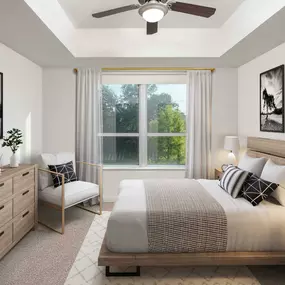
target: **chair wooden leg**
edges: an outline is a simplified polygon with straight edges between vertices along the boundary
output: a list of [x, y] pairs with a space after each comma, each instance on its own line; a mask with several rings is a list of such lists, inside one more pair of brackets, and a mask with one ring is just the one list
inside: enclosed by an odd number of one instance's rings
[[65, 210], [63, 207], [61, 211], [62, 219], [61, 221], [62, 225], [62, 229], [61, 234], [64, 234], [65, 228]]
[[49, 229], [61, 234], [64, 234], [65, 228], [65, 209], [61, 207], [56, 206], [52, 206], [45, 203], [48, 207], [53, 208], [56, 210], [61, 212], [61, 231], [58, 230], [39, 220], [38, 219], [38, 223], [48, 228], [49, 228]]
[[100, 194], [100, 215], [102, 215], [102, 208], [103, 206], [102, 197]]

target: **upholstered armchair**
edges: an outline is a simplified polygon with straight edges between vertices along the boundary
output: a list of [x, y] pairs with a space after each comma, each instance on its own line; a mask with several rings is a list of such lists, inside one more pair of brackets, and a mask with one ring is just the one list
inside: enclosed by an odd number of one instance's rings
[[[102, 166], [97, 164], [82, 162], [75, 162], [75, 153], [60, 153], [56, 154], [41, 154], [39, 164], [39, 191], [38, 195], [40, 203], [53, 208], [61, 212], [61, 232], [51, 227], [42, 221], [38, 222], [57, 232], [64, 234], [65, 224], [65, 211], [66, 209], [96, 197], [99, 197], [99, 211], [97, 214], [101, 215], [102, 211]], [[59, 165], [68, 163], [68, 162], [72, 161], [75, 174], [76, 172], [76, 165], [83, 164], [88, 167], [92, 167], [96, 173], [98, 184], [78, 180], [74, 181], [69, 181], [63, 173], [52, 171], [49, 169], [49, 165]], [[56, 175], [61, 185], [55, 188], [52, 175]]]

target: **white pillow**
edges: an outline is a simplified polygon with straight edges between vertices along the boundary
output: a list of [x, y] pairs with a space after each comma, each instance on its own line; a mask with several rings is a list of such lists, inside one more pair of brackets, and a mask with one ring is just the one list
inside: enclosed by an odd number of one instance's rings
[[275, 198], [281, 205], [285, 206], [285, 188], [284, 190], [285, 184], [285, 166], [276, 164], [275, 164], [270, 158], [265, 165], [260, 178], [268, 181], [276, 183], [280, 185], [272, 194], [271, 196]]
[[[53, 154], [49, 154], [45, 153], [40, 155], [39, 167], [45, 169], [49, 169], [47, 165], [57, 165], [65, 163], [66, 163], [72, 160], [75, 173], [76, 173], [75, 153], [71, 153], [63, 152], [64, 153]], [[39, 190], [44, 190], [44, 189], [53, 185], [53, 182], [51, 174], [43, 171], [39, 171]]]
[[273, 197], [283, 206], [285, 206], [285, 188], [284, 188], [281, 186], [280, 186], [270, 195]]
[[260, 177], [261, 174], [264, 166], [266, 162], [266, 158], [255, 158], [251, 157], [246, 154], [245, 154], [240, 161], [238, 165], [239, 168], [252, 173], [259, 177]]

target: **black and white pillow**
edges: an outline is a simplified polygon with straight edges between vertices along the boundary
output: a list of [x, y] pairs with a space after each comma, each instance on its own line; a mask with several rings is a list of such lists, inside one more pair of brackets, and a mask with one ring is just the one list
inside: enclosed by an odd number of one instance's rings
[[[75, 172], [74, 171], [73, 163], [71, 160], [70, 162], [58, 165], [48, 165], [48, 166], [51, 171], [59, 173], [64, 175], [64, 183], [68, 183], [73, 181], [77, 181], [77, 177]], [[55, 174], [51, 174], [53, 179], [54, 187], [58, 187], [58, 186], [62, 185], [62, 176], [60, 175]]]
[[278, 184], [264, 180], [260, 178], [253, 174], [245, 181], [245, 182], [242, 188], [242, 192], [241, 193], [242, 197], [249, 201], [253, 206], [256, 206], [261, 202], [266, 199], [275, 191], [278, 186]]
[[226, 169], [226, 170], [221, 179], [219, 182], [219, 186], [222, 188], [229, 194], [234, 198], [236, 198], [242, 189], [242, 187], [245, 181], [249, 175], [249, 172], [246, 171], [238, 168], [238, 167], [231, 165]]

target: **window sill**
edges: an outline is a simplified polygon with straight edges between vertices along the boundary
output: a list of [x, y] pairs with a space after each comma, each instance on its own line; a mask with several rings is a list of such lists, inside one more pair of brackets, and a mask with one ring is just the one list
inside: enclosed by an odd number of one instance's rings
[[145, 171], [154, 170], [158, 171], [158, 170], [162, 171], [164, 170], [183, 171], [185, 170], [185, 166], [177, 166], [173, 165], [166, 166], [168, 165], [150, 166], [143, 167], [139, 166], [121, 165], [110, 165], [106, 166], [107, 165], [103, 166], [103, 170], [107, 170], [105, 171], [112, 170], [120, 170], [133, 171], [131, 170], [140, 171]]

